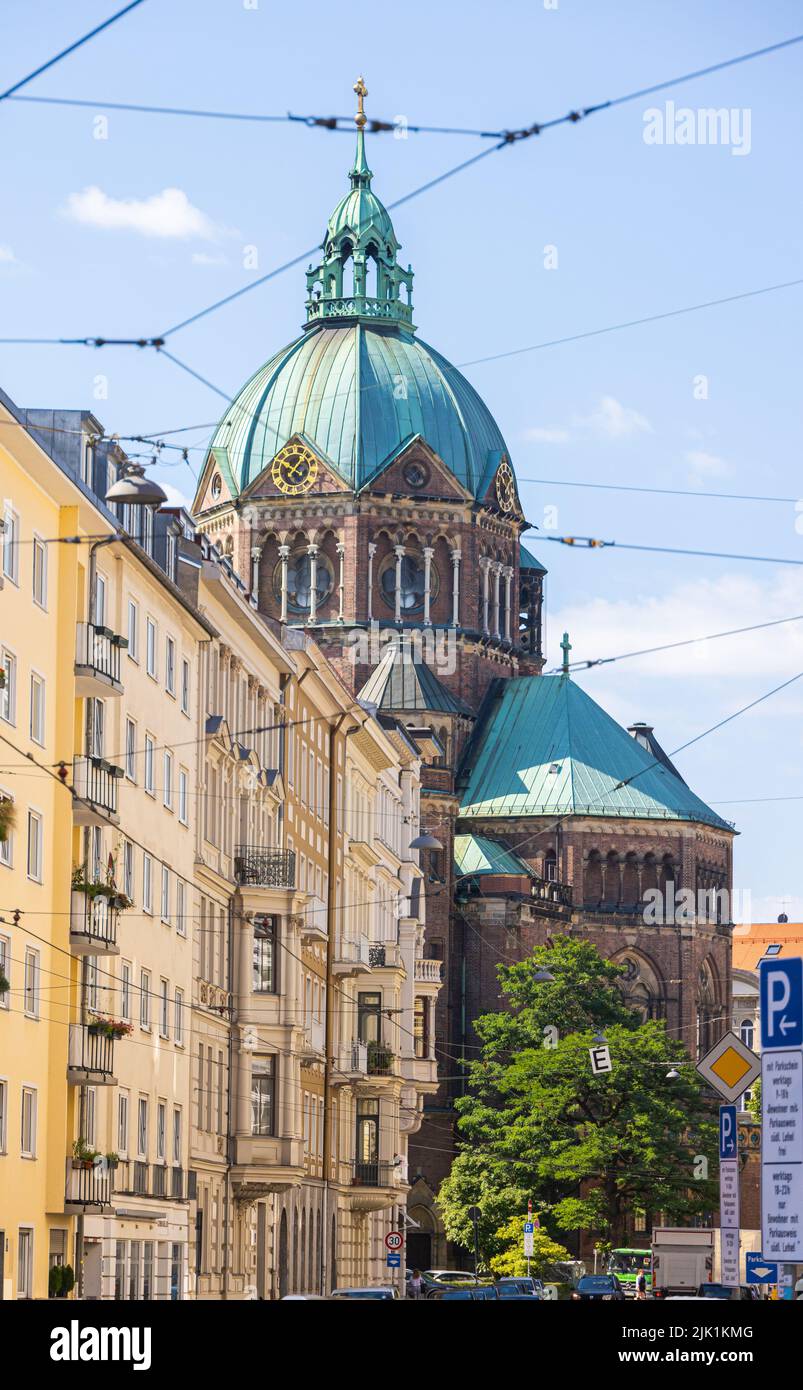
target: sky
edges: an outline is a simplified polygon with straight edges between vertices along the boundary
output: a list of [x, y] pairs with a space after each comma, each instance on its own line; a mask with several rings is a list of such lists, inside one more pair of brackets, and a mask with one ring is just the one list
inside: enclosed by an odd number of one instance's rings
[[[393, 218], [404, 261], [413, 264], [415, 317], [421, 337], [464, 369], [501, 424], [532, 530], [528, 542], [547, 566], [547, 657], [553, 666], [566, 628], [577, 660], [594, 659], [803, 613], [803, 563], [803, 538], [800, 321], [803, 285], [484, 363], [477, 360], [803, 277], [800, 254], [801, 45], [511, 144], [399, 208]], [[803, 32], [800, 6], [792, 0], [499, 0], [408, 0], [404, 6], [350, 7], [262, 0], [147, 0], [137, 9], [24, 89], [22, 96], [140, 103], [266, 114], [351, 115], [357, 74], [366, 76], [368, 115], [420, 124], [499, 130], [530, 126]], [[13, 99], [0, 106], [0, 337], [152, 337], [320, 242], [328, 215], [346, 187], [354, 136], [295, 123], [252, 123], [64, 107]], [[753, 920], [803, 919], [803, 679], [677, 755], [677, 764], [696, 792], [737, 825], [735, 888], [751, 895]], [[153, 471], [174, 497], [190, 498], [211, 428], [226, 407], [222, 396], [152, 349], [0, 345], [0, 386], [21, 406], [91, 408], [109, 433], [151, 434], [186, 428], [190, 467], [175, 455]], [[646, 720], [669, 753], [803, 670], [803, 621], [577, 673], [582, 686], [620, 721]], [[226, 395], [233, 395], [262, 362], [297, 335], [303, 318], [305, 262], [168, 338], [167, 349]], [[4, 0], [0, 22], [0, 91], [120, 8], [113, 0]], [[476, 136], [371, 136], [367, 149], [377, 195], [389, 203], [487, 147]], [[548, 538], [573, 534], [635, 544], [769, 557], [774, 563], [563, 547]], [[578, 482], [686, 491], [681, 497], [570, 486]], [[712, 108], [729, 113], [714, 141], [696, 113]], [[782, 502], [709, 499], [706, 491], [782, 497]]]

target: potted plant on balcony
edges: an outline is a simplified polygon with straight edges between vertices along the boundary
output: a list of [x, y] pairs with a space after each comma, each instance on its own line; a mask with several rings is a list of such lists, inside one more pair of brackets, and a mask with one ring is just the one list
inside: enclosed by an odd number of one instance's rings
[[84, 1138], [80, 1137], [73, 1142], [73, 1153], [72, 1164], [73, 1168], [81, 1170], [91, 1170], [94, 1166], [97, 1159], [101, 1156], [99, 1152], [93, 1149]]
[[114, 1040], [118, 1040], [130, 1034], [133, 1030], [133, 1025], [127, 1021], [99, 1016], [92, 1016], [87, 1024], [88, 1032], [96, 1036], [105, 1036]]
[[10, 989], [10, 982], [2, 969], [0, 967], [0, 997]]
[[75, 1285], [75, 1277], [73, 1269], [71, 1265], [67, 1264], [61, 1267], [61, 1282], [60, 1297], [65, 1298], [69, 1296]]
[[62, 1297], [62, 1291], [63, 1273], [64, 1267], [60, 1265], [53, 1265], [49, 1271], [48, 1284], [48, 1298], [55, 1299]]
[[113, 1151], [104, 1155], [107, 1166], [111, 1169], [116, 1169], [119, 1165], [119, 1155]]
[[8, 797], [0, 797], [0, 842], [5, 842], [15, 826], [15, 810], [13, 800]]
[[392, 1065], [392, 1054], [388, 1046], [377, 1040], [368, 1043], [367, 1050], [368, 1071], [377, 1074], [384, 1074], [390, 1072]]

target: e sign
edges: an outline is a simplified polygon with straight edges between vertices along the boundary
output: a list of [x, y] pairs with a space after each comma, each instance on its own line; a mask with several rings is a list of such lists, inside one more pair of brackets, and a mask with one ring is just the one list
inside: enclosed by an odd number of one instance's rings
[[798, 958], [762, 960], [759, 967], [760, 984], [761, 1045], [763, 1050], [778, 1048], [803, 1048], [803, 959]]

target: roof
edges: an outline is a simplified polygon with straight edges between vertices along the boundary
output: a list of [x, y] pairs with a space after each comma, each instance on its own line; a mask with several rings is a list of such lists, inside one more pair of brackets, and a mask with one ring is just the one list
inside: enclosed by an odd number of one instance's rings
[[454, 836], [454, 855], [455, 873], [457, 877], [472, 875], [493, 875], [533, 876], [533, 870], [527, 863], [497, 841], [481, 835], [466, 834]]
[[425, 663], [415, 658], [407, 642], [390, 642], [381, 659], [358, 694], [359, 702], [372, 704], [383, 710], [402, 711], [430, 711], [447, 714], [469, 716], [472, 712], [448, 690]]
[[519, 552], [519, 564], [521, 570], [532, 570], [546, 575], [547, 571], [543, 565], [524, 545], [520, 543]]
[[296, 434], [302, 437], [349, 487], [358, 490], [369, 484], [416, 436], [423, 439], [467, 491], [477, 496], [491, 454], [507, 453], [505, 442], [489, 410], [466, 378], [441, 355], [401, 327], [377, 327], [354, 320], [334, 327], [317, 325], [275, 355], [242, 388], [218, 425], [210, 445], [236, 494], [246, 488], [269, 466], [277, 452]]
[[655, 759], [567, 675], [520, 677], [501, 682], [486, 705], [476, 740], [468, 749], [461, 780], [464, 786], [459, 817], [512, 817], [554, 815], [584, 815], [702, 822], [731, 832], [734, 828], [698, 798], [680, 778]]
[[755, 923], [734, 926], [732, 937], [732, 964], [734, 969], [756, 971], [760, 960], [766, 955], [768, 946], [780, 946], [779, 950], [771, 952], [772, 956], [785, 957], [803, 957], [803, 923], [776, 923]]
[[655, 737], [653, 727], [641, 722], [636, 722], [628, 727], [628, 731], [652, 758], [656, 760], [682, 781], [686, 780], [681, 775]]

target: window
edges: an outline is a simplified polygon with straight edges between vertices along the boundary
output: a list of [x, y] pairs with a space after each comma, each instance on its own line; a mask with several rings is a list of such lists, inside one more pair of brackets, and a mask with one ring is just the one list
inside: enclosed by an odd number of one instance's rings
[[[0, 972], [10, 983], [11, 977], [11, 966], [10, 962], [11, 952], [11, 942], [9, 937], [5, 936], [0, 936]], [[8, 1010], [10, 1006], [9, 1002], [10, 990], [6, 990], [0, 996], [0, 1009]]]
[[128, 625], [127, 629], [128, 643], [128, 656], [137, 663], [139, 659], [138, 636], [138, 622], [139, 612], [137, 603], [132, 600], [128, 600]]
[[8, 1083], [4, 1080], [0, 1082], [0, 1154], [5, 1154], [7, 1151], [7, 1119], [8, 1097]]
[[22, 1156], [32, 1158], [36, 1156], [37, 1099], [36, 1091], [32, 1088], [23, 1086], [21, 1094], [21, 1137], [20, 1142]]
[[162, 865], [161, 872], [161, 920], [168, 925], [170, 924], [170, 873], [169, 869], [166, 865]]
[[128, 1150], [128, 1114], [129, 1098], [127, 1092], [119, 1092], [118, 1097], [117, 1149], [120, 1155], [125, 1155]]
[[155, 679], [157, 678], [156, 628], [156, 626], [152, 619], [148, 617], [146, 623], [146, 670], [148, 675]]
[[94, 621], [97, 626], [105, 626], [106, 602], [106, 582], [105, 578], [101, 573], [97, 573], [95, 581], [94, 612]]
[[18, 584], [19, 568], [19, 553], [20, 523], [18, 514], [7, 505], [4, 512], [3, 549], [3, 575], [14, 583]]
[[140, 1027], [146, 1031], [150, 1031], [151, 1024], [150, 1003], [150, 977], [149, 972], [142, 970], [140, 974]]
[[174, 998], [174, 1039], [177, 1046], [183, 1046], [183, 991], [176, 988]]
[[154, 774], [154, 739], [146, 733], [145, 738], [145, 780], [144, 782], [146, 793], [151, 796], [155, 796]]
[[43, 821], [41, 816], [38, 812], [28, 809], [28, 843], [27, 874], [31, 880], [42, 883], [42, 855]]
[[141, 1242], [133, 1239], [130, 1244], [128, 1287], [128, 1299], [134, 1301], [139, 1299], [141, 1256]]
[[103, 757], [104, 745], [105, 709], [103, 701], [97, 698], [93, 698], [87, 701], [87, 750], [90, 755], [97, 757]]
[[177, 1166], [181, 1166], [182, 1154], [182, 1113], [180, 1109], [174, 1107], [173, 1114], [173, 1163]]
[[41, 538], [34, 536], [33, 541], [32, 572], [32, 590], [34, 602], [44, 609], [47, 605], [47, 546]]
[[197, 1106], [197, 1127], [200, 1131], [204, 1129], [204, 1097], [203, 1078], [204, 1056], [204, 1048], [203, 1043], [200, 1043], [198, 1049], [199, 1058], [198, 1075]]
[[186, 659], [182, 659], [181, 668], [181, 711], [186, 715], [190, 715], [190, 662]]
[[[6, 832], [6, 838], [0, 841], [0, 864], [9, 867], [13, 867], [13, 831], [9, 828]], [[9, 801], [13, 802], [13, 798], [4, 793], [0, 792], [0, 800]]]
[[183, 880], [177, 879], [176, 884], [176, 927], [177, 931], [180, 936], [186, 936], [187, 932], [186, 911], [186, 886]]
[[160, 982], [160, 1012], [159, 1033], [162, 1038], [169, 1038], [169, 986], [168, 981], [162, 978]]
[[416, 997], [414, 1003], [414, 1050], [416, 1058], [427, 1058], [429, 1049], [428, 1036], [428, 1025], [427, 1000], [422, 997]]
[[31, 1228], [19, 1228], [18, 1236], [17, 1297], [28, 1299], [33, 1298], [33, 1247], [34, 1233]]
[[99, 1007], [99, 981], [97, 960], [90, 957], [84, 957], [82, 969], [85, 1000], [88, 1008], [93, 1012], [97, 1012]]
[[741, 1022], [740, 1029], [740, 1036], [741, 1040], [748, 1048], [752, 1049], [754, 1044], [754, 1022], [750, 1019], [745, 1019]]
[[40, 975], [39, 952], [28, 945], [25, 951], [24, 984], [24, 1012], [27, 1017], [38, 1018], [39, 1012], [39, 987]]
[[134, 898], [134, 847], [132, 842], [125, 840], [123, 848], [123, 892], [132, 903]]
[[143, 1157], [147, 1157], [148, 1131], [148, 1100], [141, 1096], [138, 1100], [137, 1141], [137, 1154]]
[[166, 664], [165, 675], [165, 684], [167, 692], [175, 696], [176, 659], [176, 651], [174, 639], [168, 636], [166, 639], [166, 645], [165, 660]]
[[0, 718], [11, 724], [16, 724], [16, 681], [17, 665], [15, 656], [5, 648], [0, 653], [0, 667], [2, 665], [3, 679], [0, 685]]
[[166, 808], [172, 810], [173, 808], [173, 757], [172, 753], [165, 751], [163, 755], [163, 803]]
[[152, 859], [148, 854], [143, 854], [143, 896], [142, 901], [143, 911], [148, 914], [152, 914], [153, 910], [153, 886]]
[[96, 1136], [96, 1101], [97, 1097], [96, 1088], [88, 1086], [85, 1090], [83, 1135], [88, 1145], [94, 1147]]
[[124, 1021], [131, 1021], [131, 965], [127, 962], [121, 962], [121, 1016]]
[[159, 1100], [157, 1108], [157, 1126], [156, 1137], [157, 1159], [164, 1162], [166, 1155], [166, 1102]]
[[45, 680], [39, 675], [32, 672], [30, 687], [30, 738], [41, 746], [45, 744]]
[[254, 1059], [251, 1087], [252, 1111], [252, 1131], [254, 1135], [271, 1136], [274, 1130], [275, 1096], [275, 1058]]
[[178, 812], [179, 820], [183, 825], [188, 825], [188, 772], [181, 767], [179, 771], [178, 790]]
[[151, 1299], [153, 1290], [153, 1275], [154, 1255], [153, 1253], [154, 1245], [153, 1241], [143, 1241], [143, 1270], [142, 1299], [146, 1301]]
[[126, 718], [125, 753], [125, 769], [126, 777], [132, 782], [136, 783], [136, 749], [137, 727], [133, 720]]
[[258, 915], [254, 921], [252, 989], [255, 993], [277, 993], [276, 965], [277, 943], [277, 920], [275, 916]]

